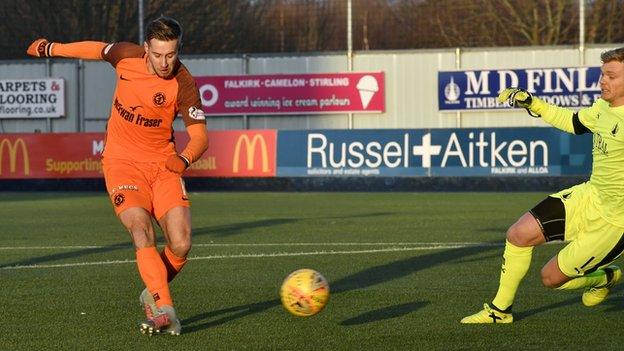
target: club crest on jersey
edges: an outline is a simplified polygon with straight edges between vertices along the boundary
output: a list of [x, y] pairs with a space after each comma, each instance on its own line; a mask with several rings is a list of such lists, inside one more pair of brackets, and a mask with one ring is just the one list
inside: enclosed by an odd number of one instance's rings
[[191, 106], [188, 111], [189, 111], [189, 117], [195, 120], [205, 120], [205, 116], [204, 111], [193, 106]]
[[157, 92], [153, 97], [153, 102], [155, 106], [160, 106], [164, 105], [166, 101], [166, 97], [164, 93], [160, 92]]
[[115, 195], [113, 201], [115, 205], [115, 206], [119, 207], [118, 206], [122, 205], [125, 200], [125, 196], [123, 194], [119, 193]]

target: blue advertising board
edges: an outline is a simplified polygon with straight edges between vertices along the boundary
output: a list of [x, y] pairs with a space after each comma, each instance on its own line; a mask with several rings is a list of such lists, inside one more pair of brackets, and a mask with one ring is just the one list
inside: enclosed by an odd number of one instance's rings
[[279, 131], [277, 151], [277, 177], [318, 176], [377, 176], [398, 177], [447, 176], [541, 176], [584, 175], [590, 173], [592, 140], [590, 135], [575, 136], [550, 128], [525, 128], [445, 129], [326, 130], [294, 131]]
[[438, 105], [440, 111], [460, 111], [502, 109], [510, 107], [505, 104], [498, 102], [496, 98], [501, 91], [508, 87], [520, 87], [526, 89], [547, 102], [564, 107], [581, 107], [590, 106], [600, 95], [599, 81], [601, 72], [600, 67], [566, 67], [564, 68], [505, 69], [490, 70], [442, 71], [438, 72]]

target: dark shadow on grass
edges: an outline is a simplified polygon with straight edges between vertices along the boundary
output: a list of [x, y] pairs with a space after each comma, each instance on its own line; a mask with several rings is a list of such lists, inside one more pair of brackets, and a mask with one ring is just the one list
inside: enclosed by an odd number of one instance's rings
[[[133, 247], [131, 242], [125, 242], [94, 248], [89, 248], [74, 250], [48, 255], [38, 257], [28, 258], [0, 265], [0, 269], [7, 267], [36, 265], [37, 264], [49, 263], [61, 260], [75, 258], [92, 254], [102, 253], [114, 251], [122, 249], [129, 249]], [[263, 227], [268, 227], [292, 222], [296, 219], [277, 219], [273, 220], [265, 220], [241, 223], [236, 223], [231, 225], [221, 226], [213, 228], [204, 228], [197, 231], [193, 231], [193, 235], [217, 234], [223, 231], [224, 235], [237, 234], [249, 229]], [[165, 243], [162, 235], [158, 235], [158, 240], [159, 244]], [[119, 231], [124, 230], [120, 224]]]
[[[546, 305], [532, 309], [527, 310], [519, 312], [513, 312], [514, 321], [519, 321], [530, 316], [538, 314], [547, 311], [580, 303], [580, 296], [576, 296], [569, 298], [559, 302]], [[553, 293], [557, 293], [554, 290]]]
[[[213, 327], [253, 314], [262, 312], [274, 307], [281, 305], [280, 299], [274, 299], [266, 301], [233, 307], [202, 313], [183, 320], [184, 329], [184, 333], [190, 333]], [[343, 325], [354, 325], [368, 323], [374, 321], [389, 319], [399, 317], [405, 315], [423, 307], [429, 302], [415, 302], [387, 307], [366, 313], [340, 323]], [[196, 324], [195, 323], [212, 318], [216, 318], [207, 322]]]
[[[352, 216], [334, 217], [304, 218], [288, 218], [253, 221], [213, 227], [206, 227], [193, 230], [193, 237], [204, 235], [227, 236], [245, 233], [247, 230], [265, 227], [270, 227], [307, 220], [347, 219], [352, 218], [380, 216], [388, 215], [393, 213], [375, 213], [361, 214]], [[0, 264], [0, 269], [18, 266], [30, 266], [40, 264], [49, 263], [61, 260], [114, 251], [122, 249], [130, 249], [134, 246], [129, 242], [123, 242], [100, 247], [72, 250], [54, 254], [24, 259], [4, 264]], [[164, 241], [163, 235], [158, 235], [158, 243], [163, 245]], [[120, 225], [119, 230], [124, 230]], [[79, 196], [72, 193], [71, 195]]]
[[193, 230], [193, 237], [205, 235], [211, 235], [217, 237], [225, 237], [244, 233], [248, 230], [253, 229], [276, 226], [293, 223], [301, 220], [300, 219], [294, 218], [278, 218], [276, 219], [262, 220], [236, 223], [232, 224], [218, 226], [204, 227], [198, 228]]
[[611, 289], [609, 294], [606, 300], [601, 304], [607, 307], [605, 311], [610, 313], [613, 312], [620, 312], [624, 311], [624, 305], [622, 302], [622, 296], [615, 296], [616, 294], [621, 293], [624, 289], [624, 287], [620, 281], [620, 285], [616, 285], [613, 289]]
[[217, 237], [223, 237], [243, 234], [250, 229], [255, 229], [263, 227], [270, 227], [304, 221], [313, 221], [339, 219], [346, 219], [367, 218], [383, 216], [387, 216], [393, 214], [392, 212], [385, 212], [381, 213], [369, 213], [347, 216], [308, 217], [286, 218], [281, 218], [237, 223], [218, 226], [202, 227], [194, 229], [193, 234], [194, 237], [205, 235], [211, 235]]
[[[198, 331], [223, 324], [236, 319], [249, 315], [262, 312], [281, 304], [280, 299], [275, 299], [243, 305], [212, 311], [201, 313], [189, 318], [182, 320], [183, 328], [184, 333], [190, 333]], [[207, 322], [198, 323], [211, 318], [216, 318]]]
[[420, 302], [414, 302], [396, 305], [387, 307], [363, 313], [358, 316], [348, 319], [340, 323], [340, 325], [348, 326], [357, 325], [400, 317], [415, 311], [429, 304], [429, 302], [422, 301]]
[[500, 246], [492, 245], [486, 246], [476, 246], [457, 248], [416, 256], [363, 270], [332, 283], [332, 292], [335, 293], [365, 288], [406, 276], [410, 274], [442, 264], [465, 259], [486, 252], [494, 250], [500, 250]]
[[[467, 247], [445, 250], [413, 257], [369, 268], [330, 283], [332, 294], [338, 294], [343, 292], [366, 288], [404, 277], [435, 266], [451, 262], [494, 250], [500, 250], [500, 246], [496, 246], [492, 242], [492, 245]], [[261, 312], [279, 305], [280, 301], [276, 299], [238, 306], [202, 313], [183, 320], [185, 332], [195, 332], [239, 318]], [[386, 318], [386, 314], [365, 313], [368, 322]], [[228, 314], [220, 318], [216, 318], [223, 314]], [[410, 306], [414, 308], [423, 306]], [[205, 321], [212, 318], [218, 319]]]
[[[514, 320], [517, 321], [525, 318], [531, 316], [555, 309], [577, 304], [582, 304], [581, 297], [583, 290], [579, 289], [574, 291], [568, 291], [573, 294], [573, 296], [562, 301], [539, 307], [536, 308], [514, 313]], [[624, 287], [618, 285], [612, 289], [604, 302], [600, 305], [595, 307], [590, 307], [595, 309], [599, 308], [605, 312], [611, 313], [624, 311], [624, 306], [621, 302], [621, 297], [614, 296], [623, 290]], [[552, 293], [559, 293], [559, 291], [553, 290]]]
[[82, 249], [42, 256], [33, 258], [29, 258], [0, 265], [0, 269], [11, 267], [26, 266], [32, 266], [67, 259], [74, 258], [86, 255], [105, 253], [122, 249], [132, 249], [132, 244], [127, 242], [125, 243], [119, 243], [106, 246]]
[[481, 257], [473, 257], [453, 262], [455, 264], [465, 264], [470, 263], [487, 260], [490, 259], [494, 259], [499, 258], [501, 261], [504, 248], [504, 243], [501, 243], [499, 252], [495, 252]]

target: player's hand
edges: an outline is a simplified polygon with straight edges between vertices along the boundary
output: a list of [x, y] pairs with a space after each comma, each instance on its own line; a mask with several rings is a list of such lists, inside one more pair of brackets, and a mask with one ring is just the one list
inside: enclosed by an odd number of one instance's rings
[[502, 103], [507, 102], [510, 106], [515, 107], [521, 107], [526, 109], [532, 117], [540, 117], [540, 114], [535, 111], [537, 106], [533, 106], [544, 102], [534, 97], [530, 92], [524, 89], [512, 87], [513, 88], [507, 88], [501, 92], [498, 96], [498, 101]]
[[532, 94], [524, 89], [518, 88], [507, 88], [498, 95], [498, 101], [502, 103], [507, 102], [510, 106], [514, 107], [518, 107], [529, 108], [532, 102], [533, 98]]
[[31, 56], [38, 57], [47, 57], [51, 56], [50, 50], [52, 43], [46, 39], [40, 38], [31, 43], [27, 50], [27, 54]]
[[184, 172], [190, 165], [190, 164], [189, 160], [188, 160], [182, 156], [178, 155], [171, 155], [166, 161], [165, 165], [166, 169], [172, 172], [180, 174]]

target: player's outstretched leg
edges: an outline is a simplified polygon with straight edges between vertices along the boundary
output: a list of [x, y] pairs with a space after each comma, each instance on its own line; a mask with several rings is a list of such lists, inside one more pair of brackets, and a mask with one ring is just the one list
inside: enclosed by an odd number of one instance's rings
[[153, 297], [149, 292], [147, 288], [145, 288], [141, 293], [139, 297], [139, 299], [141, 306], [142, 306], [146, 316], [146, 319], [150, 319], [152, 318], [157, 314], [158, 310], [155, 301]]
[[590, 307], [595, 306], [603, 302], [606, 298], [608, 294], [610, 289], [621, 279], [622, 274], [621, 269], [615, 265], [611, 265], [595, 272], [596, 273], [603, 271], [606, 276], [606, 283], [598, 286], [590, 287], [586, 288], [582, 296], [582, 301], [584, 305]]
[[484, 308], [480, 311], [464, 318], [459, 322], [464, 323], [477, 323], [481, 324], [494, 323], [509, 323], [513, 322], [513, 317], [511, 313], [511, 308], [520, 283], [528, 271], [531, 263], [533, 247], [520, 247], [513, 244], [508, 239], [506, 242], [501, 269], [498, 291], [491, 304], [484, 304]]
[[482, 310], [472, 315], [463, 318], [459, 323], [468, 324], [475, 324], [512, 323], [513, 321], [513, 315], [509, 312], [501, 311], [494, 307], [494, 305], [490, 306], [489, 304], [485, 303]]
[[155, 333], [160, 333], [174, 335], [180, 335], [181, 331], [181, 323], [177, 316], [174, 308], [168, 305], [160, 306], [160, 308], [155, 316], [144, 321], [139, 324], [140, 333], [151, 335]]

